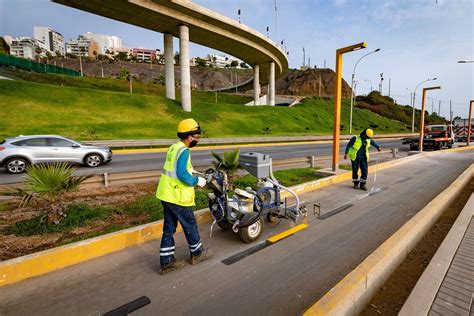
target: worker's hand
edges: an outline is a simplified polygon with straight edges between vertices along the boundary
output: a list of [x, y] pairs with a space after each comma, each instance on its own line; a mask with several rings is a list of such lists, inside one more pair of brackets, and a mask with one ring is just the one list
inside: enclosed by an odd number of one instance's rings
[[200, 187], [204, 187], [206, 184], [207, 183], [205, 179], [201, 177], [198, 177], [198, 181], [197, 185]]
[[344, 155], [344, 160], [347, 160], [347, 155]]
[[380, 146], [378, 149], [378, 152], [382, 151], [381, 150]]

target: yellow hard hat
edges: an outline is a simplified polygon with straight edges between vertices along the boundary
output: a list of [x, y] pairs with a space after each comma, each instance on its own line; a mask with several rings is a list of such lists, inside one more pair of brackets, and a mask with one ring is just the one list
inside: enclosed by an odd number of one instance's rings
[[179, 122], [177, 129], [177, 132], [180, 133], [189, 133], [189, 135], [193, 134], [197, 134], [201, 132], [200, 126], [195, 120], [190, 118], [191, 119], [185, 119]]
[[370, 139], [372, 137], [374, 133], [372, 129], [368, 129], [366, 130], [366, 134]]

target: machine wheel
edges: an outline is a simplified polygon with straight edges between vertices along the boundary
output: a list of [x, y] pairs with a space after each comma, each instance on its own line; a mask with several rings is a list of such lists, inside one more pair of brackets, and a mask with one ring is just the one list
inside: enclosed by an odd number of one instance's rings
[[452, 142], [449, 142], [447, 146], [447, 148], [450, 148], [448, 149], [452, 148], [453, 144]]
[[245, 242], [250, 243], [256, 240], [261, 236], [263, 229], [263, 219], [259, 218], [255, 223], [249, 226], [244, 228], [240, 228], [238, 232], [239, 237]]
[[410, 144], [410, 150], [415, 151], [413, 150], [418, 150], [418, 146], [413, 144]]
[[232, 228], [232, 224], [231, 224], [226, 221], [218, 221], [217, 224], [222, 230], [230, 230]]

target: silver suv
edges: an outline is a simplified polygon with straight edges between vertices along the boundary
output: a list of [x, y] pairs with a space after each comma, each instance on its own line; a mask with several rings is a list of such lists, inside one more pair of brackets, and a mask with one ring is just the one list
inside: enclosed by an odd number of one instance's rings
[[56, 162], [66, 162], [84, 164], [90, 167], [96, 167], [112, 160], [112, 151], [107, 147], [96, 146], [84, 144], [67, 138], [55, 135], [34, 135], [30, 136], [21, 136], [12, 138], [8, 138], [0, 142], [0, 166], [4, 166], [7, 172], [16, 174], [24, 172], [28, 164]]

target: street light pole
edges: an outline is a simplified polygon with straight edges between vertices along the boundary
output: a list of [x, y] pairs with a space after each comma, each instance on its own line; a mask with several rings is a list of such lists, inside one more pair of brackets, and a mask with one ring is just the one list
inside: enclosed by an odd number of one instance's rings
[[414, 129], [415, 115], [415, 97], [417, 88], [422, 84], [429, 81], [436, 80], [437, 80], [436, 76], [435, 78], [429, 79], [423, 81], [418, 84], [413, 92], [412, 109], [412, 133], [414, 133]]
[[361, 49], [366, 48], [367, 44], [364, 42], [362, 42], [357, 44], [342, 48], [336, 50], [336, 82], [335, 86], [334, 109], [334, 114], [333, 137], [333, 149], [332, 166], [332, 170], [335, 171], [338, 169], [339, 157], [339, 148], [340, 126], [341, 99], [342, 89], [342, 55], [345, 53], [350, 52]]
[[355, 98], [354, 93], [353, 88], [354, 90], [354, 84], [355, 74], [356, 68], [358, 64], [362, 59], [371, 54], [376, 52], [380, 51], [380, 48], [379, 48], [364, 55], [360, 58], [359, 59], [354, 66], [351, 83], [351, 97], [350, 102], [351, 100], [350, 111], [349, 134], [352, 134], [352, 118], [353, 110], [354, 96]]
[[423, 150], [424, 127], [425, 106], [426, 92], [430, 90], [441, 89], [440, 85], [435, 87], [431, 87], [423, 88], [422, 99], [422, 109], [420, 123], [420, 128], [419, 147], [419, 152], [422, 152]]

